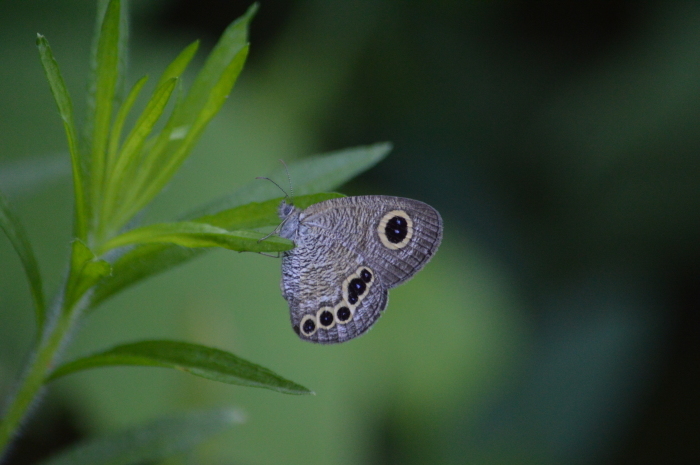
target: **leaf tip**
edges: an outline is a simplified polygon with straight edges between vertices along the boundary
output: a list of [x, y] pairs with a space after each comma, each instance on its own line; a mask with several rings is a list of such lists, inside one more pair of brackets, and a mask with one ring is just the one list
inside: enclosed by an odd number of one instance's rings
[[252, 19], [252, 18], [257, 12], [260, 6], [259, 2], [254, 2], [248, 9], [242, 18], [246, 18], [248, 20]]

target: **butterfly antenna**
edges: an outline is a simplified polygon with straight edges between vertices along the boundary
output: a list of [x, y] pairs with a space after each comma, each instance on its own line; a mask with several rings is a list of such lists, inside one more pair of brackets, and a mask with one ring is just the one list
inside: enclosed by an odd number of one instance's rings
[[285, 160], [280, 159], [279, 161], [284, 165], [285, 171], [287, 175], [290, 191], [290, 200], [292, 204], [293, 202], [293, 188], [291, 180], [291, 177], [289, 173], [287, 165], [284, 161]]
[[268, 177], [256, 177], [256, 179], [268, 180], [281, 190], [284, 194], [286, 199], [289, 196], [285, 190], [277, 183], [275, 181]]

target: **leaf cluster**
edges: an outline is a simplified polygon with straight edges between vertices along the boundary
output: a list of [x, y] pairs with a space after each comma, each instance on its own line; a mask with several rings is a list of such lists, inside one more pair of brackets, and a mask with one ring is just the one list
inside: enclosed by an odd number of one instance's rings
[[[248, 52], [248, 26], [256, 11], [256, 4], [226, 29], [187, 90], [180, 79], [197, 51], [197, 41], [186, 47], [161, 74], [140, 115], [131, 115], [149, 77], [139, 79], [124, 96], [119, 91], [123, 78], [126, 49], [126, 14], [121, 0], [103, 0], [101, 4], [97, 33], [93, 46], [85, 122], [81, 129], [76, 126], [72, 100], [47, 39], [38, 34], [37, 42], [40, 58], [64, 127], [71, 159], [75, 201], [72, 248], [66, 277], [51, 306], [47, 305], [39, 266], [28, 237], [9, 201], [0, 192], [0, 225], [17, 252], [29, 283], [37, 329], [35, 348], [25, 374], [0, 421], [0, 457], [44, 385], [56, 379], [82, 370], [119, 365], [167, 367], [224, 383], [264, 388], [290, 394], [311, 394], [308, 389], [258, 365], [221, 350], [187, 342], [163, 340], [132, 341], [69, 361], [62, 361], [59, 354], [80, 321], [105, 300], [133, 284], [185, 262], [215, 247], [241, 252], [279, 253], [294, 247], [292, 241], [274, 236], [267, 237], [262, 230], [279, 225], [277, 207], [282, 200], [273, 184], [257, 181], [167, 223], [139, 225], [136, 217], [167, 184], [185, 160], [205, 128], [225, 102], [243, 68]], [[195, 444], [202, 438], [240, 420], [240, 416], [219, 410], [147, 425], [70, 451], [48, 463], [131, 463], [142, 460], [153, 460]], [[298, 194], [293, 203], [301, 208], [341, 194], [317, 192], [331, 190], [380, 161], [390, 151], [390, 144], [374, 144], [306, 159], [288, 166]]]

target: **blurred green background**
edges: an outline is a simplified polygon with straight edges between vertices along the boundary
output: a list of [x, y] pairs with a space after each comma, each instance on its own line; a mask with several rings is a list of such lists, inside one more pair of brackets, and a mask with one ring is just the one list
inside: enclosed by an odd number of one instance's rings
[[[148, 338], [183, 339], [229, 350], [314, 390], [317, 396], [298, 397], [216, 383], [170, 370], [135, 368], [100, 369], [56, 381], [21, 436], [13, 463], [28, 463], [77, 439], [112, 431], [174, 411], [231, 404], [246, 412], [248, 421], [199, 448], [198, 464], [614, 464], [700, 463], [700, 376], [700, 130], [700, 3], [611, 1], [584, 2], [330, 1], [263, 1], [251, 28], [251, 57], [235, 90], [178, 176], [147, 213], [147, 222], [169, 219], [276, 168], [280, 158], [291, 161], [310, 154], [385, 140], [394, 142], [394, 152], [377, 167], [341, 189], [346, 194], [391, 194], [421, 199], [439, 209], [445, 220], [445, 240], [435, 259], [412, 282], [392, 291], [387, 315], [364, 337], [333, 348], [306, 344], [293, 333], [279, 287], [279, 260], [219, 250], [131, 289], [108, 302], [91, 317], [66, 354], [67, 358], [122, 342]], [[69, 250], [72, 201], [68, 159], [62, 126], [33, 44], [37, 31], [48, 37], [80, 113], [95, 11], [92, 0], [4, 0], [0, 2], [0, 186], [12, 200], [30, 234], [50, 291], [58, 285]], [[246, 10], [249, 0], [160, 0], [131, 3], [132, 21], [129, 85], [145, 73], [156, 77], [186, 44], [199, 37], [208, 50], [226, 25]], [[0, 241], [0, 394], [5, 395], [26, 359], [33, 329], [30, 297], [20, 264], [6, 239]]]

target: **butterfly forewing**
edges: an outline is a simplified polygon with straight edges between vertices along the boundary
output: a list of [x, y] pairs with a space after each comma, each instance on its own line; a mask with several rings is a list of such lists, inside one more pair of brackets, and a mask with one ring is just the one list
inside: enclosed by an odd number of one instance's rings
[[[343, 244], [365, 258], [370, 264], [377, 268], [386, 287], [393, 287], [409, 279], [427, 263], [435, 252], [441, 241], [442, 235], [442, 219], [436, 210], [423, 202], [398, 197], [380, 196], [359, 196], [333, 199], [310, 206], [302, 214], [302, 223], [324, 230], [335, 241]], [[410, 229], [405, 236], [400, 235], [410, 225]], [[406, 228], [402, 229], [402, 223], [406, 223]]]

